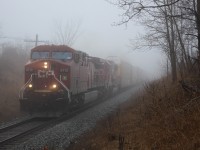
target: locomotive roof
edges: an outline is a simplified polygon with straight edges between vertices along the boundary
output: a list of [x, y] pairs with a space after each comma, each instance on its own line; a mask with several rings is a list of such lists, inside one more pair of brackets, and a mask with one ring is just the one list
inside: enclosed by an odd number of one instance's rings
[[37, 46], [30, 51], [63, 51], [73, 52], [77, 51], [65, 45], [39, 45], [41, 46]]

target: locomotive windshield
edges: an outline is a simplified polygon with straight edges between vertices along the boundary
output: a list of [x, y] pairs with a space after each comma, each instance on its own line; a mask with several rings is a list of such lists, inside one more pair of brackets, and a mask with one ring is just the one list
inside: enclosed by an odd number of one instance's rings
[[51, 56], [50, 57], [50, 52], [32, 52], [31, 59], [44, 59], [52, 57], [53, 59], [62, 60], [71, 60], [72, 58], [72, 53], [70, 52], [52, 52]]
[[32, 59], [36, 59], [49, 58], [49, 52], [33, 52], [31, 56]]
[[53, 59], [64, 60], [68, 60], [72, 59], [72, 53], [70, 52], [52, 52], [52, 57]]

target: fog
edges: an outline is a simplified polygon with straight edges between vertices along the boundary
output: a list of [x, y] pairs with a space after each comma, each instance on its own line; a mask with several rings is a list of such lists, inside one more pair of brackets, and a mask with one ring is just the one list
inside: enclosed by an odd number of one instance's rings
[[[53, 44], [55, 40], [56, 23], [61, 23], [64, 25], [69, 23], [73, 25], [79, 24], [78, 35], [72, 46], [75, 49], [85, 51], [90, 55], [105, 58], [113, 56], [120, 59], [121, 58], [130, 62], [134, 65], [146, 70], [149, 75], [153, 77], [159, 77], [163, 70], [163, 57], [159, 51], [160, 50], [154, 50], [142, 49], [145, 52], [131, 51], [129, 40], [136, 38], [139, 33], [144, 33], [143, 27], [136, 22], [133, 21], [126, 25], [116, 26], [113, 25], [121, 20], [120, 14], [123, 13], [116, 7], [103, 0], [75, 0], [71, 1], [63, 0], [36, 0], [32, 1], [28, 0], [0, 0], [1, 3], [0, 8], [0, 31], [1, 35], [0, 42], [2, 43], [7, 40], [10, 42], [19, 42], [23, 43], [23, 39], [35, 39], [37, 33], [39, 37], [39, 40], [48, 41]], [[33, 47], [35, 43], [31, 43]], [[44, 44], [43, 42], [38, 44]]]

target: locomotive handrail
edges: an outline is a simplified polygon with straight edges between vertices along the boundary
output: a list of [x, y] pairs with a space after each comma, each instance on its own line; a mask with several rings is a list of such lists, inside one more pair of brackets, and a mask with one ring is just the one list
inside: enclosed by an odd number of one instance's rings
[[69, 103], [70, 101], [71, 103], [70, 92], [67, 86], [66, 86], [59, 80], [55, 77], [55, 74], [53, 74], [53, 75], [56, 80], [57, 81], [67, 90], [68, 94]]
[[23, 97], [24, 91], [26, 87], [28, 84], [29, 83], [33, 80], [32, 79], [33, 74], [31, 74], [31, 76], [27, 82], [26, 81], [25, 86], [24, 84], [20, 90], [19, 97], [19, 98], [23, 98], [21, 99], [25, 98]]

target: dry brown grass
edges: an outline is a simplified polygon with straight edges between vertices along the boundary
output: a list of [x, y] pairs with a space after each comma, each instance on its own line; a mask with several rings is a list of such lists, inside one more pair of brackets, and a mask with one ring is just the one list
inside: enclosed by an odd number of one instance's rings
[[68, 149], [77, 150], [81, 149], [90, 150], [98, 150], [125, 149], [123, 150], [132, 149], [136, 150], [139, 149], [150, 149], [154, 150], [159, 149], [188, 149], [188, 150], [200, 148], [200, 102], [199, 104], [200, 99], [192, 99], [199, 96], [198, 94], [192, 93], [189, 94], [184, 91], [178, 83], [172, 84], [165, 78], [144, 86], [144, 91], [136, 98], [132, 98], [126, 103], [121, 106], [116, 113], [111, 115], [104, 120], [100, 121], [95, 129], [84, 135], [78, 140], [77, 144], [72, 144]]
[[12, 82], [7, 82], [7, 80], [5, 84], [1, 84], [0, 91], [0, 122], [2, 122], [7, 121], [16, 117], [20, 115], [19, 106], [18, 94], [20, 87], [23, 84]]

